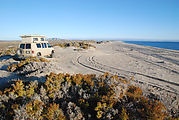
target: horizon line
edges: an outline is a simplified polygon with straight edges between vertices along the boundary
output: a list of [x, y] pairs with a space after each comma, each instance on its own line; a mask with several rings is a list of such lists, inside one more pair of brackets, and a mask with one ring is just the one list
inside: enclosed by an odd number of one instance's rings
[[[144, 41], [159, 42], [179, 42], [179, 40], [170, 40], [164, 39], [166, 40], [156, 39], [70, 39], [60, 38], [56, 38], [60, 40], [58, 41], [63, 40], [87, 40], [102, 41]], [[21, 39], [18, 39], [14, 40], [0, 40], [0, 42], [13, 41], [21, 41]], [[54, 38], [56, 37], [52, 37], [49, 39]]]

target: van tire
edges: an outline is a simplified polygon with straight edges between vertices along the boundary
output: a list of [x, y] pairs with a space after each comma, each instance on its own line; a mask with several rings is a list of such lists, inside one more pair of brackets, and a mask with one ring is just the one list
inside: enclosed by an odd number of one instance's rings
[[17, 55], [21, 56], [23, 52], [24, 51], [20, 48], [18, 48], [16, 52]]
[[54, 58], [54, 53], [53, 51], [50, 55], [50, 58]]
[[37, 56], [40, 57], [41, 55], [40, 51], [39, 53], [38, 51]]
[[16, 52], [16, 53], [15, 57], [20, 58], [24, 57], [23, 56], [23, 49], [22, 48], [18, 48]]

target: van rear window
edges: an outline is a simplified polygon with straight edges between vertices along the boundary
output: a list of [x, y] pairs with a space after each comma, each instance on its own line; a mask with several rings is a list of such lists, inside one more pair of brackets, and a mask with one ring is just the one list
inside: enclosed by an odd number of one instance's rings
[[36, 44], [37, 48], [41, 48], [41, 44]]
[[38, 38], [33, 38], [33, 41], [38, 41]]
[[31, 49], [31, 44], [26, 44], [26, 49]]
[[25, 44], [20, 44], [20, 48], [24, 49], [25, 48]]

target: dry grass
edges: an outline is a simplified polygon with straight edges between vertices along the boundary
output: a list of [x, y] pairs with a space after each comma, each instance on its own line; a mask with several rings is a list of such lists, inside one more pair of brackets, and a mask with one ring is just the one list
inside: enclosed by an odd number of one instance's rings
[[0, 49], [8, 49], [8, 46], [18, 47], [18, 46], [20, 42], [21, 41], [0, 41]]

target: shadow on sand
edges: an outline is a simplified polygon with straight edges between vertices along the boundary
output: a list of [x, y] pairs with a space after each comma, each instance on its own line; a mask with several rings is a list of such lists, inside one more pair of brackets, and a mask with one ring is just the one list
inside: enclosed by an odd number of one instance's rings
[[7, 60], [14, 57], [14, 55], [2, 55], [4, 56], [0, 56], [0, 60]]
[[46, 78], [45, 76], [38, 77], [34, 76], [27, 77], [20, 75], [16, 73], [9, 73], [9, 76], [4, 77], [0, 77], [0, 90], [1, 90], [10, 86], [13, 82], [17, 80], [28, 81], [33, 81], [38, 80], [36, 81], [40, 82], [38, 81], [45, 82]]

